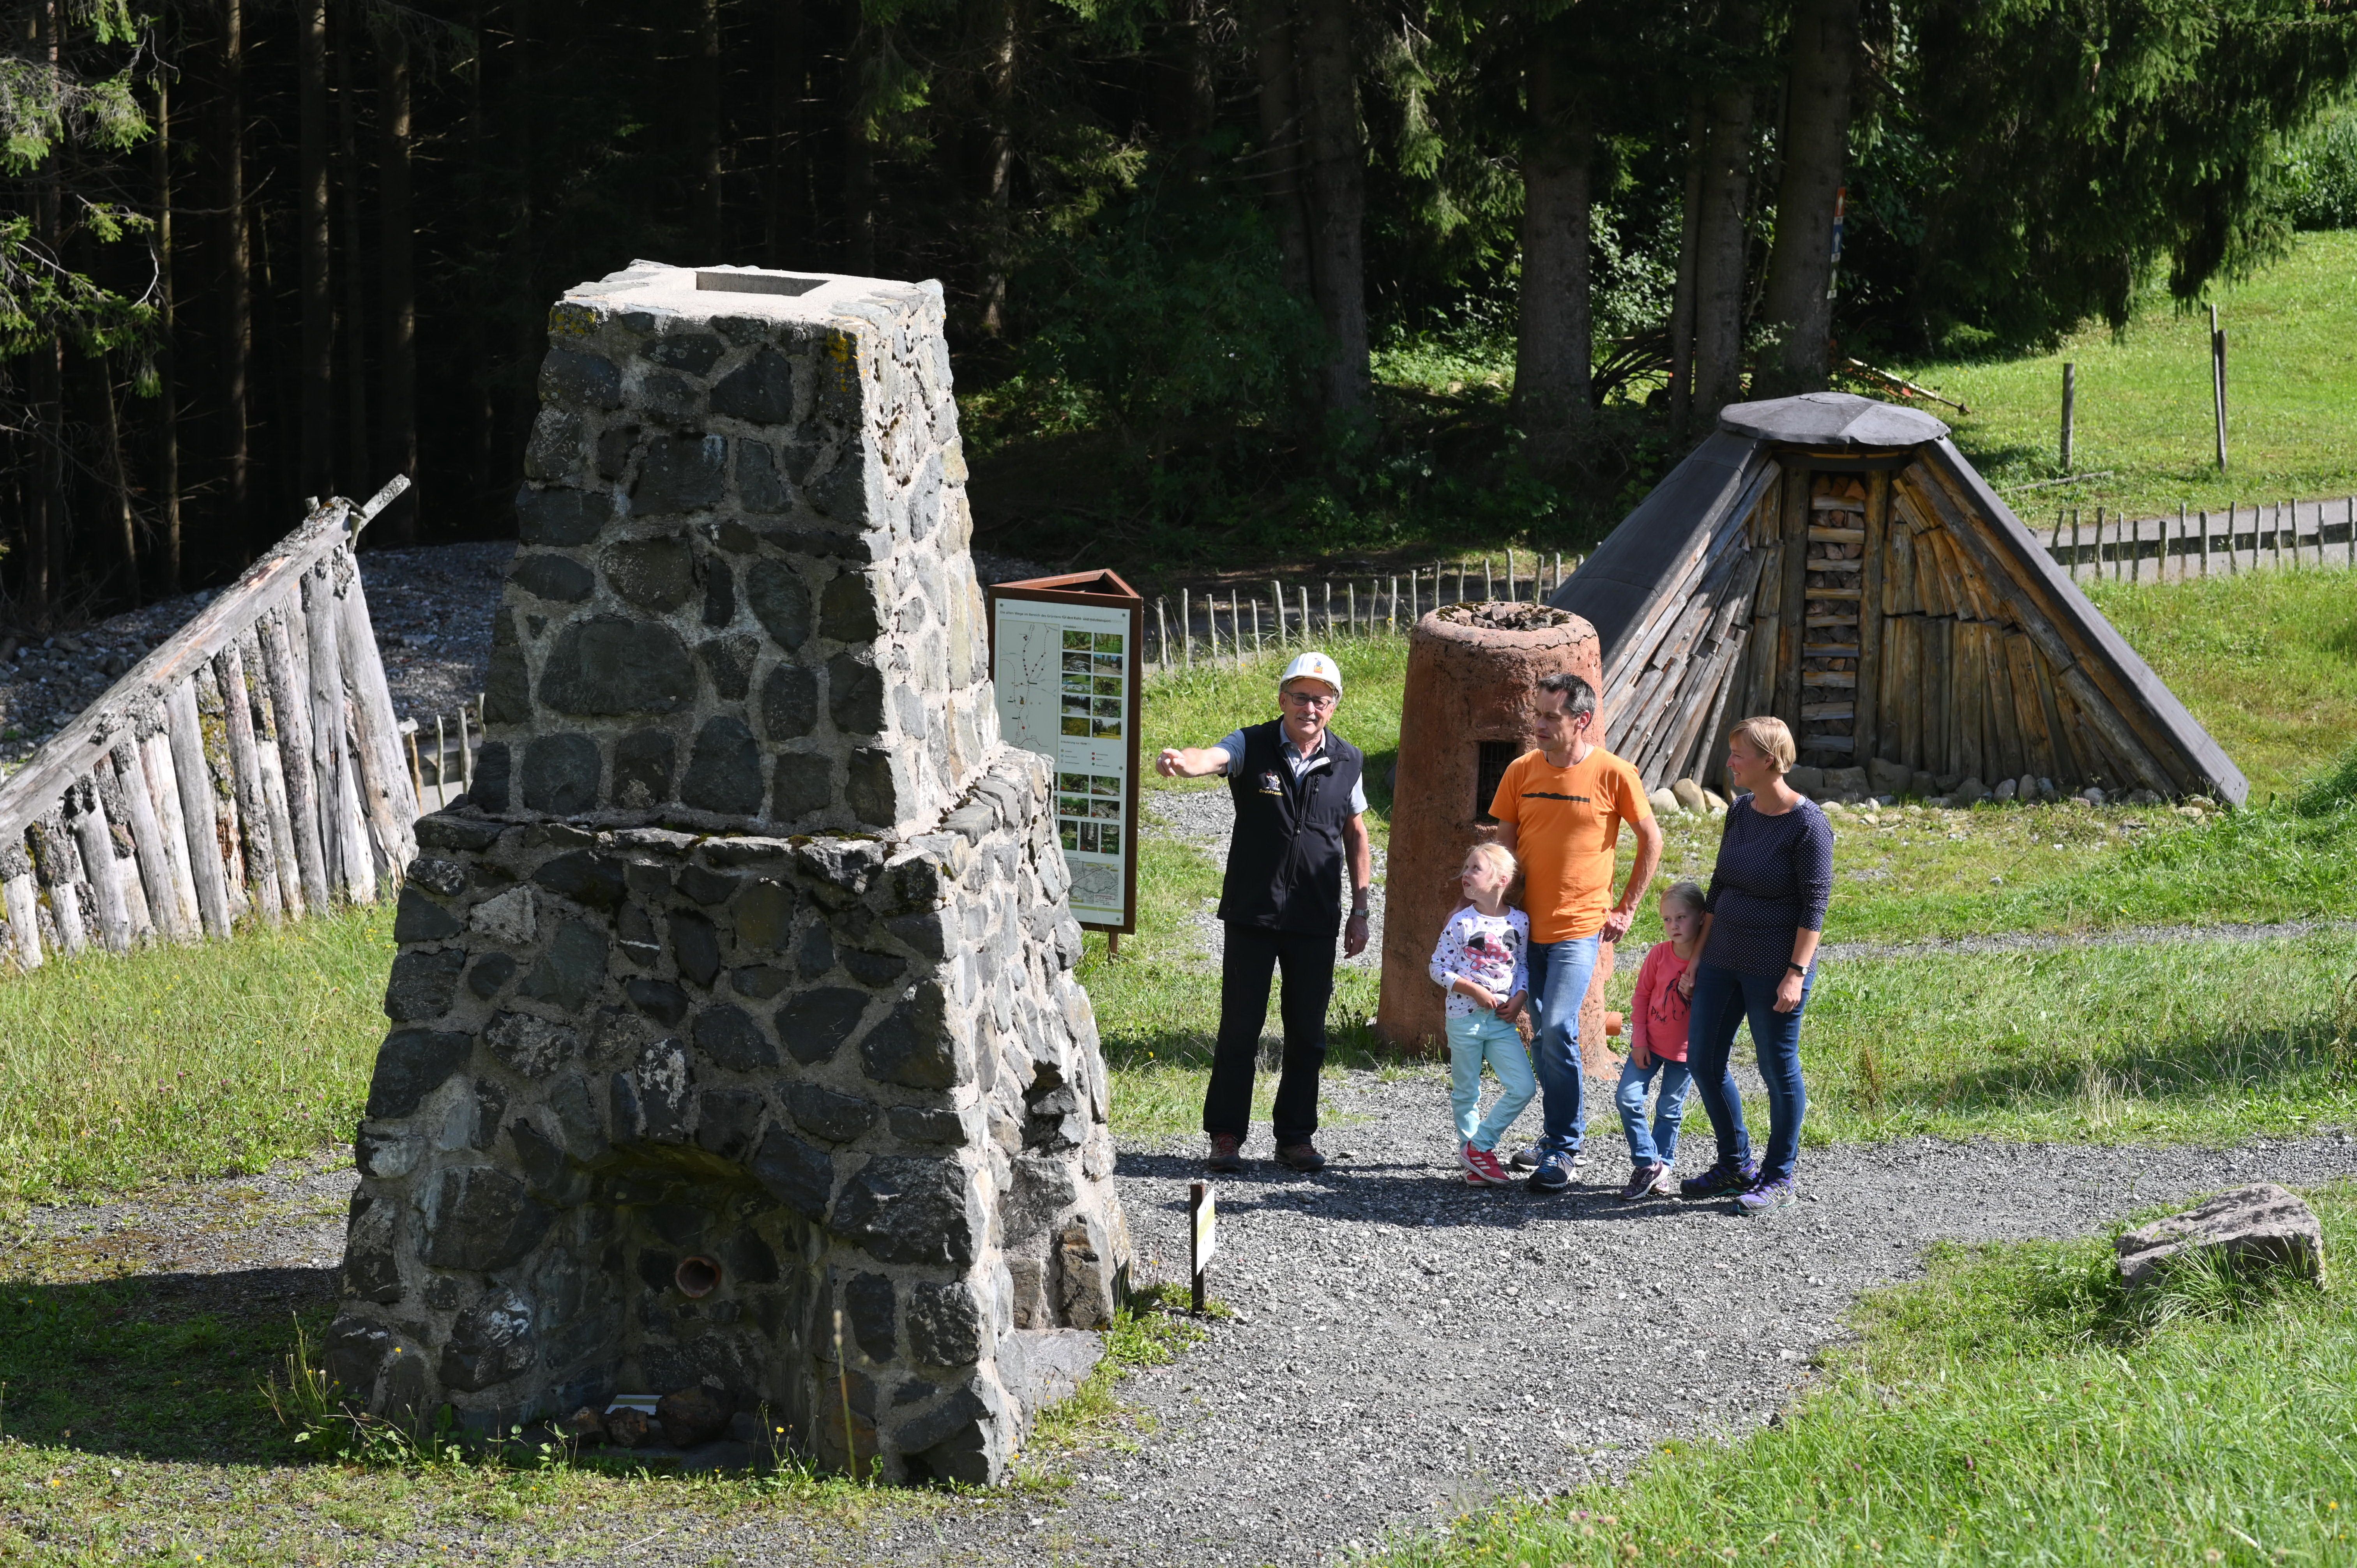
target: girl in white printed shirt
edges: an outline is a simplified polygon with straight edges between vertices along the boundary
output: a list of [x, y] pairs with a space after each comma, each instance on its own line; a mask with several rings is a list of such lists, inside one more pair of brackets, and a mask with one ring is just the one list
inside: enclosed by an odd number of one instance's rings
[[[1459, 910], [1445, 925], [1430, 963], [1430, 977], [1447, 990], [1447, 1031], [1452, 1064], [1452, 1097], [1461, 1164], [1469, 1185], [1508, 1185], [1512, 1179], [1493, 1153], [1499, 1139], [1533, 1098], [1537, 1085], [1527, 1050], [1512, 1021], [1523, 1009], [1528, 985], [1529, 920], [1524, 913], [1502, 902], [1518, 869], [1513, 854], [1497, 844], [1483, 843], [1468, 852], [1459, 882], [1470, 907]], [[1483, 1063], [1496, 1072], [1502, 1090], [1487, 1118], [1476, 1124]]]

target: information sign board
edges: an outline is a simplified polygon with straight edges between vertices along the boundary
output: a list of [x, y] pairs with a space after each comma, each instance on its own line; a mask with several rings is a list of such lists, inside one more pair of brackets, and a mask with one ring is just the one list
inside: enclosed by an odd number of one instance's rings
[[1009, 743], [1043, 755], [1052, 770], [1058, 833], [1071, 877], [1070, 902], [1076, 921], [1089, 929], [1128, 934], [1135, 929], [1135, 826], [1138, 800], [1143, 600], [1115, 573], [1102, 571], [1018, 581], [988, 586], [993, 678], [1002, 735]]

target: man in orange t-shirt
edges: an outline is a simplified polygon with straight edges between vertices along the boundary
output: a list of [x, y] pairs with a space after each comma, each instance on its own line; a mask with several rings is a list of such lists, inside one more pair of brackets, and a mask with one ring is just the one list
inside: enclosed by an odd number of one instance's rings
[[[1558, 1194], [1571, 1186], [1574, 1157], [1584, 1142], [1586, 1110], [1577, 1022], [1602, 941], [1618, 941], [1625, 934], [1661, 861], [1663, 837], [1637, 774], [1628, 763], [1587, 739], [1597, 714], [1595, 691], [1577, 675], [1560, 671], [1539, 681], [1534, 729], [1540, 746], [1510, 765], [1491, 805], [1498, 842], [1517, 854], [1524, 871], [1524, 905], [1530, 919], [1529, 1003], [1534, 1026], [1534, 1063], [1542, 1090], [1543, 1129], [1528, 1188], [1535, 1194]], [[1624, 822], [1637, 834], [1637, 853], [1631, 875], [1617, 901], [1611, 894], [1619, 839]]]

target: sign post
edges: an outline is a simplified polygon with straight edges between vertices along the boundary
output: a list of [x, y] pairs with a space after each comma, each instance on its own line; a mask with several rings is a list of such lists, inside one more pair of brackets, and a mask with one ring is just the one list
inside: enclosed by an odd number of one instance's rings
[[1114, 573], [1103, 570], [989, 585], [992, 673], [1002, 734], [1008, 743], [1041, 754], [1051, 768], [1058, 834], [1071, 878], [1070, 904], [1079, 925], [1109, 933], [1109, 945], [1135, 929], [1135, 875], [1142, 688], [1143, 598]]
[[1217, 1219], [1215, 1197], [1210, 1182], [1199, 1180], [1189, 1183], [1190, 1247], [1190, 1272], [1193, 1311], [1199, 1314], [1206, 1312], [1208, 1265], [1217, 1251]]

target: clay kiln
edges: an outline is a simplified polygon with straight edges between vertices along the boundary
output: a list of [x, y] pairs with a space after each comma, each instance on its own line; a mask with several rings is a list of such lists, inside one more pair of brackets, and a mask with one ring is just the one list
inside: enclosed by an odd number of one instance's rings
[[[1412, 629], [1386, 871], [1386, 914], [1377, 1031], [1395, 1047], [1441, 1049], [1444, 1037], [1443, 993], [1429, 980], [1428, 962], [1441, 926], [1461, 899], [1458, 880], [1465, 851], [1480, 839], [1492, 796], [1508, 765], [1530, 748], [1538, 680], [1568, 670], [1601, 691], [1600, 646], [1588, 622], [1561, 610], [1518, 602], [1448, 605], [1423, 617]], [[1579, 1025], [1583, 1059], [1591, 1077], [1618, 1071], [1605, 1039], [1602, 1000], [1612, 972], [1612, 947], [1601, 948]], [[1594, 734], [1602, 735], [1606, 714], [1599, 705]]]

